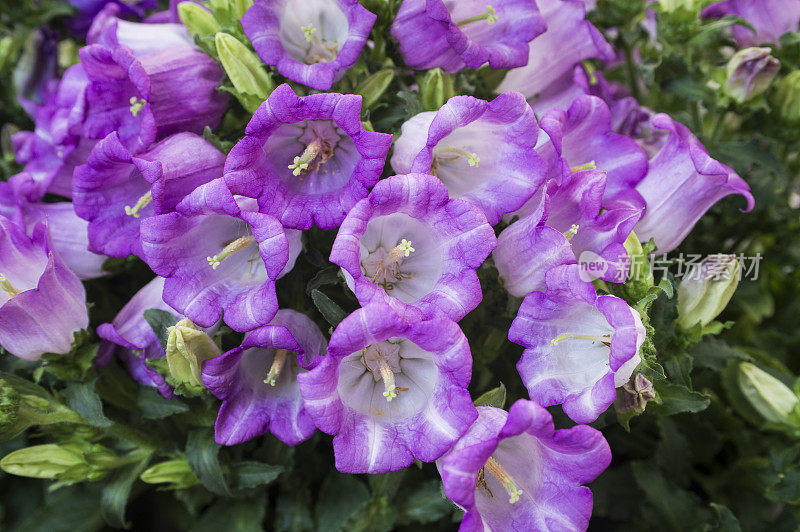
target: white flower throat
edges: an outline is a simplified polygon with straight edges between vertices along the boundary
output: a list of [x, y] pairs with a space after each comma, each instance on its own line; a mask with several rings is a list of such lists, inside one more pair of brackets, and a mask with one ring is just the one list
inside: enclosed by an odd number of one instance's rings
[[400, 243], [386, 253], [385, 247], [380, 247], [372, 253], [363, 261], [367, 276], [375, 284], [381, 286], [388, 291], [392, 290], [397, 282], [413, 277], [413, 273], [410, 273], [402, 271], [403, 261], [416, 251], [412, 244], [412, 242], [406, 239], [402, 239]]

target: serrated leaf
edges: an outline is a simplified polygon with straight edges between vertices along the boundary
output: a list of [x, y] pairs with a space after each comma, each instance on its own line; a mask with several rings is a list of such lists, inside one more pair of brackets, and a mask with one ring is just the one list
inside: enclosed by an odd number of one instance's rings
[[104, 428], [112, 425], [112, 421], [104, 415], [102, 402], [99, 396], [94, 390], [96, 379], [85, 383], [70, 383], [62, 392], [70, 408], [76, 412], [89, 422], [93, 426]]
[[499, 386], [486, 392], [477, 398], [474, 402], [475, 406], [487, 406], [503, 409], [506, 401], [506, 386], [501, 382]]
[[213, 430], [204, 428], [192, 430], [188, 435], [185, 452], [188, 463], [200, 482], [210, 491], [218, 495], [230, 496], [232, 495], [225, 478], [218, 457], [219, 448], [214, 439]]
[[311, 290], [311, 296], [315, 305], [326, 320], [332, 327], [336, 327], [347, 315], [345, 311], [326, 295], [318, 290]]
[[269, 484], [275, 480], [285, 469], [281, 466], [272, 465], [259, 462], [247, 461], [237, 463], [233, 465], [231, 470], [233, 483], [236, 489], [246, 489]]
[[316, 507], [317, 530], [321, 532], [337, 532], [345, 529], [348, 520], [369, 503], [370, 496], [366, 486], [356, 477], [335, 472], [331, 472], [325, 479], [322, 485]]
[[688, 389], [687, 387], [667, 382], [659, 382], [653, 384], [657, 393], [657, 400], [654, 405], [648, 404], [648, 408], [662, 415], [672, 415], [685, 412], [694, 413], [704, 410], [710, 405], [710, 396]]
[[156, 389], [149, 387], [141, 387], [138, 392], [137, 403], [143, 419], [162, 419], [177, 414], [187, 412], [190, 407], [177, 398], [167, 399], [160, 394]]
[[156, 335], [164, 350], [166, 349], [167, 339], [168, 337], [167, 328], [175, 325], [180, 320], [172, 314], [166, 311], [158, 309], [149, 309], [144, 311], [144, 317], [147, 322]]

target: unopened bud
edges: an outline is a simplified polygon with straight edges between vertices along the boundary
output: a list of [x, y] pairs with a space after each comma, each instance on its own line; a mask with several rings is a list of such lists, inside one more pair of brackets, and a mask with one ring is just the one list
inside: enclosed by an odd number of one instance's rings
[[688, 329], [698, 324], [705, 326], [713, 320], [724, 310], [738, 286], [740, 274], [740, 265], [735, 255], [720, 255], [710, 256], [688, 270], [678, 286], [678, 312], [679, 316], [677, 322], [682, 328]]
[[229, 0], [229, 9], [230, 13], [234, 20], [238, 20], [242, 18], [242, 17], [253, 4], [255, 2], [252, 0]]
[[774, 99], [774, 110], [779, 118], [786, 123], [792, 124], [796, 124], [800, 123], [800, 70], [790, 73], [778, 83]]
[[207, 360], [219, 356], [220, 350], [210, 337], [204, 332], [199, 330], [190, 320], [184, 318], [174, 326], [168, 328], [168, 337], [166, 349], [166, 357], [170, 373], [176, 381], [198, 390], [203, 387], [201, 376], [202, 363]]
[[140, 478], [143, 482], [151, 484], [171, 484], [173, 489], [184, 489], [197, 484], [198, 480], [185, 459], [176, 459], [159, 463], [142, 472]]
[[781, 381], [751, 363], [744, 362], [739, 365], [738, 378], [739, 387], [744, 396], [753, 407], [766, 421], [776, 423], [786, 423], [790, 414], [795, 410], [799, 401], [795, 393]]
[[391, 83], [394, 78], [394, 71], [391, 69], [383, 69], [369, 76], [357, 86], [354, 93], [362, 95], [362, 109], [368, 109], [377, 102], [378, 102]]
[[5, 70], [9, 68], [13, 62], [17, 49], [14, 37], [10, 35], [0, 39], [0, 69]]
[[99, 445], [83, 445], [71, 444], [47, 444], [28, 447], [15, 451], [5, 456], [0, 462], [0, 468], [7, 473], [27, 477], [47, 479], [57, 479], [67, 484], [87, 480], [96, 480], [104, 476], [115, 463], [117, 457], [111, 451]]
[[629, 260], [629, 269], [628, 280], [645, 282], [648, 286], [653, 284], [654, 280], [653, 274], [650, 266], [650, 262], [639, 239], [635, 233], [631, 232], [623, 244], [628, 254]]
[[247, 46], [230, 34], [220, 32], [215, 35], [215, 46], [221, 63], [228, 77], [240, 95], [239, 100], [247, 110], [253, 112], [269, 95], [275, 88], [272, 78], [266, 71], [262, 62]]
[[770, 55], [772, 49], [768, 48], [750, 47], [738, 51], [729, 61], [727, 67], [727, 81], [725, 85], [725, 92], [736, 101], [740, 103], [750, 100], [764, 93], [770, 85], [780, 69], [780, 62]]
[[193, 2], [187, 2], [178, 3], [178, 14], [181, 21], [186, 27], [190, 34], [203, 36], [210, 35], [214, 35], [221, 30], [221, 27], [213, 15], [205, 8]]
[[439, 68], [429, 69], [420, 83], [420, 93], [422, 106], [425, 111], [436, 111], [440, 109], [448, 99], [454, 95], [453, 82], [452, 76], [444, 72]]
[[645, 411], [646, 406], [649, 400], [654, 399], [656, 395], [651, 381], [641, 374], [634, 374], [630, 380], [617, 390], [617, 400], [614, 404], [617, 412], [624, 413], [634, 411], [640, 414]]
[[679, 10], [691, 11], [694, 10], [695, 4], [695, 0], [658, 0], [658, 3], [662, 11], [667, 12], [673, 12]]

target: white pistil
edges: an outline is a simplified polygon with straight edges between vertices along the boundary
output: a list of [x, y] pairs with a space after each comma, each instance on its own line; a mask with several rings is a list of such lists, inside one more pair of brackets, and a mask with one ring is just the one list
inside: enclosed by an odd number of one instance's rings
[[[454, 161], [463, 156], [470, 167], [478, 167], [480, 162], [480, 158], [477, 153], [469, 152], [459, 148], [454, 148], [444, 148], [436, 150], [437, 158], [443, 161]], [[440, 154], [455, 154], [455, 156], [443, 156]]]
[[520, 496], [524, 492], [518, 488], [513, 478], [503, 467], [499, 462], [492, 457], [490, 457], [485, 464], [484, 469], [501, 483], [509, 495], [509, 503], [513, 504], [519, 501]]
[[490, 25], [495, 23], [498, 19], [495, 9], [491, 5], [487, 5], [487, 11], [483, 14], [474, 16], [460, 21], [455, 24], [460, 27], [465, 25], [483, 20], [486, 20], [486, 23]]
[[225, 246], [220, 253], [212, 257], [207, 257], [207, 260], [212, 269], [216, 270], [227, 257], [247, 248], [254, 242], [254, 238], [251, 236], [244, 236], [246, 237], [241, 237], [233, 241]]
[[579, 166], [571, 167], [570, 169], [572, 173], [575, 173], [586, 170], [593, 170], [597, 168], [595, 161], [591, 161], [589, 162]]
[[284, 349], [278, 349], [276, 352], [268, 373], [266, 378], [264, 379], [264, 383], [274, 387], [276, 384], [277, 379], [287, 359], [288, 351]]
[[317, 31], [317, 30], [312, 23], [310, 23], [306, 26], [300, 27], [303, 32], [305, 36], [307, 42], [311, 43], [312, 41], [312, 37]]
[[572, 239], [577, 233], [579, 229], [580, 226], [577, 224], [572, 224], [570, 229], [566, 232], [565, 231], [564, 235], [568, 241]]
[[131, 97], [129, 101], [130, 105], [130, 112], [134, 117], [138, 117], [139, 112], [144, 108], [147, 103], [146, 100], [134, 97]]
[[322, 142], [319, 138], [310, 143], [301, 155], [295, 157], [292, 164], [287, 167], [294, 172], [292, 172], [294, 176], [298, 176], [309, 168], [310, 164], [318, 157], [323, 150]]
[[610, 345], [611, 340], [610, 335], [601, 336], [567, 333], [565, 333], [558, 336], [551, 341], [551, 345], [555, 345], [560, 342], [569, 339], [585, 340], [589, 340], [593, 342], [598, 342], [602, 343], [606, 345]]
[[398, 389], [395, 384], [394, 373], [385, 360], [381, 357], [379, 368], [382, 380], [383, 380], [385, 389], [382, 395], [386, 398], [387, 402], [391, 402], [394, 398], [398, 397]]
[[6, 277], [2, 274], [0, 274], [0, 289], [1, 289], [12, 298], [21, 293], [21, 291], [14, 287]]
[[[409, 257], [411, 253], [415, 251], [415, 247], [412, 247], [412, 242], [406, 239], [402, 239], [400, 244], [396, 246], [388, 253], [387, 258], [388, 264], [382, 261], [372, 278], [372, 282], [375, 283], [382, 273], [386, 270], [392, 271], [395, 266], [404, 258]], [[402, 274], [397, 276], [398, 278], [402, 278]]]
[[140, 218], [140, 211], [149, 204], [151, 203], [152, 199], [152, 192], [148, 191], [147, 193], [140, 197], [140, 198], [134, 206], [135, 207], [125, 206], [124, 209], [126, 214], [134, 217], [135, 218]]

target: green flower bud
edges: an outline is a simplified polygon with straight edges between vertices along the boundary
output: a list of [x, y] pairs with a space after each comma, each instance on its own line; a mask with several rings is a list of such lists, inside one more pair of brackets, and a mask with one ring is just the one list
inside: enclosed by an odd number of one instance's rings
[[452, 76], [443, 72], [441, 68], [435, 68], [428, 71], [420, 83], [420, 93], [422, 106], [425, 111], [435, 111], [442, 107], [447, 100], [454, 95], [453, 80]]
[[733, 295], [738, 285], [740, 277], [740, 265], [735, 255], [720, 255], [710, 256], [688, 270], [678, 286], [678, 325], [684, 329], [688, 329], [698, 324], [705, 326], [715, 319], [725, 308]]
[[786, 123], [795, 124], [800, 123], [800, 70], [790, 73], [778, 83], [774, 99], [775, 111], [778, 117]]
[[253, 5], [254, 1], [252, 0], [229, 0], [229, 11], [232, 17], [236, 20], [240, 20], [249, 8]]
[[193, 2], [182, 2], [178, 4], [178, 14], [182, 23], [186, 26], [190, 34], [203, 36], [208, 35], [214, 35], [221, 30], [221, 26], [210, 12], [203, 7]]
[[10, 67], [14, 60], [14, 56], [16, 55], [17, 48], [14, 36], [6, 36], [0, 40], [0, 70], [5, 70]]
[[695, 0], [659, 0], [658, 3], [662, 11], [667, 12], [673, 12], [678, 10], [693, 11], [695, 8]]
[[210, 337], [205, 332], [201, 331], [189, 320], [184, 318], [174, 326], [168, 328], [168, 339], [166, 349], [166, 357], [170, 373], [175, 380], [193, 389], [202, 389], [201, 372], [203, 361], [220, 356], [220, 350]]
[[354, 92], [361, 95], [363, 99], [362, 104], [362, 109], [369, 109], [377, 102], [387, 89], [391, 83], [394, 77], [394, 71], [391, 69], [383, 69], [369, 76], [362, 82], [358, 86]]
[[650, 263], [641, 243], [635, 233], [631, 232], [627, 239], [623, 244], [628, 254], [629, 260], [629, 274], [628, 279], [634, 281], [642, 282], [649, 286], [653, 285], [654, 279], [653, 274], [650, 267]]
[[143, 482], [151, 484], [158, 484], [163, 483], [172, 484], [171, 488], [178, 489], [184, 489], [198, 484], [198, 480], [185, 459], [176, 459], [159, 463], [142, 472], [140, 478]]
[[249, 48], [229, 33], [216, 33], [215, 40], [216, 50], [223, 67], [232, 83], [240, 95], [239, 100], [248, 111], [254, 112], [257, 108], [269, 95], [275, 88], [273, 80], [263, 67], [262, 62]]
[[71, 470], [75, 472], [75, 468], [88, 469], [81, 453], [72, 446], [60, 446], [56, 444], [45, 444], [25, 448], [15, 451], [5, 456], [0, 462], [0, 468], [7, 473], [22, 476], [35, 478], [52, 479], [58, 478]]
[[794, 392], [781, 381], [751, 363], [744, 362], [739, 365], [738, 382], [740, 389], [747, 400], [753, 407], [766, 421], [776, 423], [789, 423], [789, 415], [795, 410], [799, 401]]
[[743, 103], [760, 95], [767, 90], [780, 69], [780, 62], [770, 55], [772, 49], [768, 48], [749, 47], [738, 51], [729, 61], [727, 67], [727, 80], [725, 86], [725, 93], [739, 103]]

